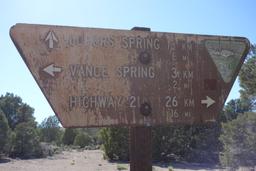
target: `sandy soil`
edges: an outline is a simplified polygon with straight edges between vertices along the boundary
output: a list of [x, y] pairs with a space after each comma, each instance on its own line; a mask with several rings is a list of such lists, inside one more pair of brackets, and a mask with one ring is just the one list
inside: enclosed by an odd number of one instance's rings
[[[55, 155], [55, 156], [42, 159], [32, 159], [26, 160], [12, 159], [0, 160], [0, 171], [118, 171], [118, 166], [121, 166], [127, 168], [127, 171], [129, 171], [129, 164], [113, 163], [109, 162], [103, 159], [103, 152], [99, 150], [87, 150], [80, 152], [72, 150], [74, 151], [65, 151], [61, 154]], [[203, 170], [212, 171], [219, 170], [218, 168], [201, 165], [193, 164], [176, 164], [172, 164], [175, 171], [179, 171], [184, 170], [189, 171], [193, 170], [200, 171], [205, 171]], [[154, 165], [153, 171], [168, 171], [168, 165], [162, 165]]]

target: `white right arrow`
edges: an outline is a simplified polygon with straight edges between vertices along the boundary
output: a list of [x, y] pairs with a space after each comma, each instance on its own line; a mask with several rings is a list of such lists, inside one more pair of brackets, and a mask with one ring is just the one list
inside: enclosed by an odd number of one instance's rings
[[51, 64], [49, 65], [42, 70], [53, 77], [55, 76], [55, 72], [61, 72], [61, 68], [56, 66], [53, 65], [55, 64]]
[[201, 100], [201, 104], [206, 104], [206, 106], [207, 108], [214, 104], [215, 102], [213, 99], [208, 96], [207, 95], [205, 100]]

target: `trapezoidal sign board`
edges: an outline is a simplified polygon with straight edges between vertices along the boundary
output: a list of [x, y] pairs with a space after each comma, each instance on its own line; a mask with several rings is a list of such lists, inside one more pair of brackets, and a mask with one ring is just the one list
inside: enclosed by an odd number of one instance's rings
[[246, 38], [238, 37], [215, 36], [139, 31], [71, 27], [42, 25], [17, 24], [10, 29], [11, 37], [22, 57], [45, 96], [64, 127], [80, 127], [126, 125], [157, 125], [174, 123], [181, 124], [189, 124], [211, 122], [215, 121], [222, 108], [235, 79], [249, 49], [249, 42]]

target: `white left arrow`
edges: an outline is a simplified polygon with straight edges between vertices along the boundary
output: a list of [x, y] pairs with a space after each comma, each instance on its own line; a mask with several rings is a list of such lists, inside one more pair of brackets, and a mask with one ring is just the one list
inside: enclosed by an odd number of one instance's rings
[[201, 100], [201, 104], [206, 104], [207, 109], [208, 108], [216, 102], [211, 98], [208, 96], [207, 95], [205, 100]]
[[52, 76], [53, 77], [54, 77], [56, 72], [60, 72], [63, 70], [59, 67], [53, 65], [55, 64], [51, 64], [49, 65], [43, 69], [43, 71]]

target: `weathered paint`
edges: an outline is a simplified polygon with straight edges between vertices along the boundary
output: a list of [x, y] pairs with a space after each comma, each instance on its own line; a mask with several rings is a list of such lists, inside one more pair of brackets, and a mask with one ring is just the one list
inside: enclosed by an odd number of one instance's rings
[[249, 41], [245, 38], [237, 37], [215, 36], [184, 34], [138, 31], [70, 27], [41, 25], [17, 24], [10, 29], [11, 37], [22, 57], [51, 106], [64, 127], [112, 126], [117, 125], [156, 125], [173, 123], [174, 124], [184, 123], [188, 124], [210, 122], [215, 120], [222, 108], [239, 70], [249, 49]]

